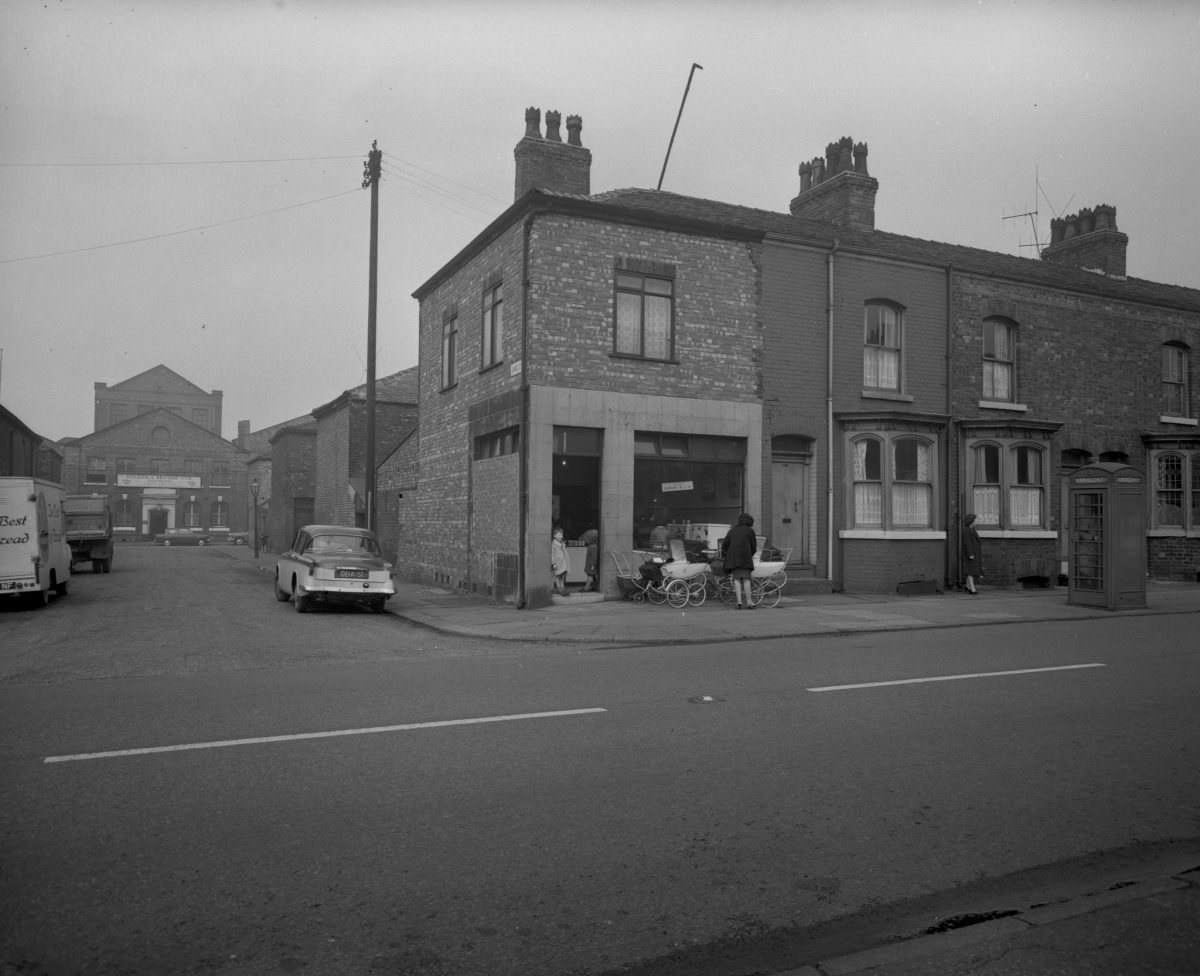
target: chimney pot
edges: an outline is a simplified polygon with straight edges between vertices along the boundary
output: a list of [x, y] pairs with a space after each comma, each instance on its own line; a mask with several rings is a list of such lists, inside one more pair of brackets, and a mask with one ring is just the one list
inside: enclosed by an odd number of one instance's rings
[[539, 108], [533, 107], [526, 108], [525, 116], [526, 128], [525, 137], [530, 138], [541, 138], [540, 125], [541, 113]]
[[546, 114], [546, 136], [547, 141], [562, 142], [560, 131], [561, 119], [561, 113], [556, 110], [548, 110]]
[[568, 132], [568, 144], [574, 146], [582, 146], [581, 139], [582, 120], [580, 115], [569, 115], [566, 119], [566, 125]]

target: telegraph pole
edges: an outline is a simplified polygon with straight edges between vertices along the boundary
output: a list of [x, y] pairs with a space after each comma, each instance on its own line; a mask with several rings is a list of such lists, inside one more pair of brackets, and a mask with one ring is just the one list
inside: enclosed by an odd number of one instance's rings
[[363, 187], [371, 189], [368, 312], [366, 416], [367, 431], [366, 442], [366, 473], [365, 484], [367, 529], [375, 530], [376, 492], [376, 421], [375, 417], [376, 353], [377, 260], [378, 256], [378, 199], [382, 152], [377, 149], [377, 141], [373, 141], [372, 148], [364, 165]]

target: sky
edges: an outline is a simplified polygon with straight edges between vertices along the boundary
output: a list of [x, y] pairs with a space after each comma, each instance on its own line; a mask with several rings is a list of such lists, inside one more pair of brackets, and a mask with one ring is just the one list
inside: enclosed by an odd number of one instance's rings
[[657, 186], [692, 64], [694, 72], [661, 188], [678, 193], [786, 213], [799, 188], [798, 166], [844, 135], [869, 144], [879, 230], [1035, 258], [1052, 218], [1104, 203], [1116, 206], [1130, 276], [1200, 289], [1200, 253], [1194, 238], [1200, 195], [1200, 5], [1196, 0], [739, 0], [478, 0], [0, 0], [0, 403], [49, 440], [93, 432], [93, 383], [115, 384], [162, 363], [205, 390], [223, 390], [224, 437], [246, 419], [255, 430], [298, 417], [366, 381], [370, 192], [362, 188], [363, 163], [374, 141], [383, 154], [378, 243], [377, 376], [417, 365], [417, 303], [411, 294], [514, 200], [514, 154], [528, 105], [583, 116], [582, 143], [592, 151], [591, 190]]

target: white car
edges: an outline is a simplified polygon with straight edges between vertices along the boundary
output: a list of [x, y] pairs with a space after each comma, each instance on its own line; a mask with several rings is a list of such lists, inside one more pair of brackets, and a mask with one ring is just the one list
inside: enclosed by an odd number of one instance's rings
[[308, 525], [298, 531], [291, 549], [279, 556], [276, 562], [274, 587], [276, 599], [283, 603], [291, 599], [296, 612], [304, 613], [315, 603], [356, 603], [364, 605], [374, 612], [383, 612], [388, 599], [395, 595], [392, 565], [383, 559], [376, 535], [367, 529], [332, 525]]

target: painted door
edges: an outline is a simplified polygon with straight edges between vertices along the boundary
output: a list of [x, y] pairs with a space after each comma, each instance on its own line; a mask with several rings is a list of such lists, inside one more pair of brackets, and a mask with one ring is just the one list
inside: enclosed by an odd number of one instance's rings
[[808, 478], [808, 464], [797, 461], [774, 461], [772, 465], [772, 522], [768, 536], [768, 545], [782, 550], [791, 549], [791, 562], [807, 562], [807, 527], [808, 519], [806, 489]]
[[152, 508], [148, 510], [148, 521], [149, 535], [152, 537], [164, 533], [168, 527], [168, 511], [164, 508]]

